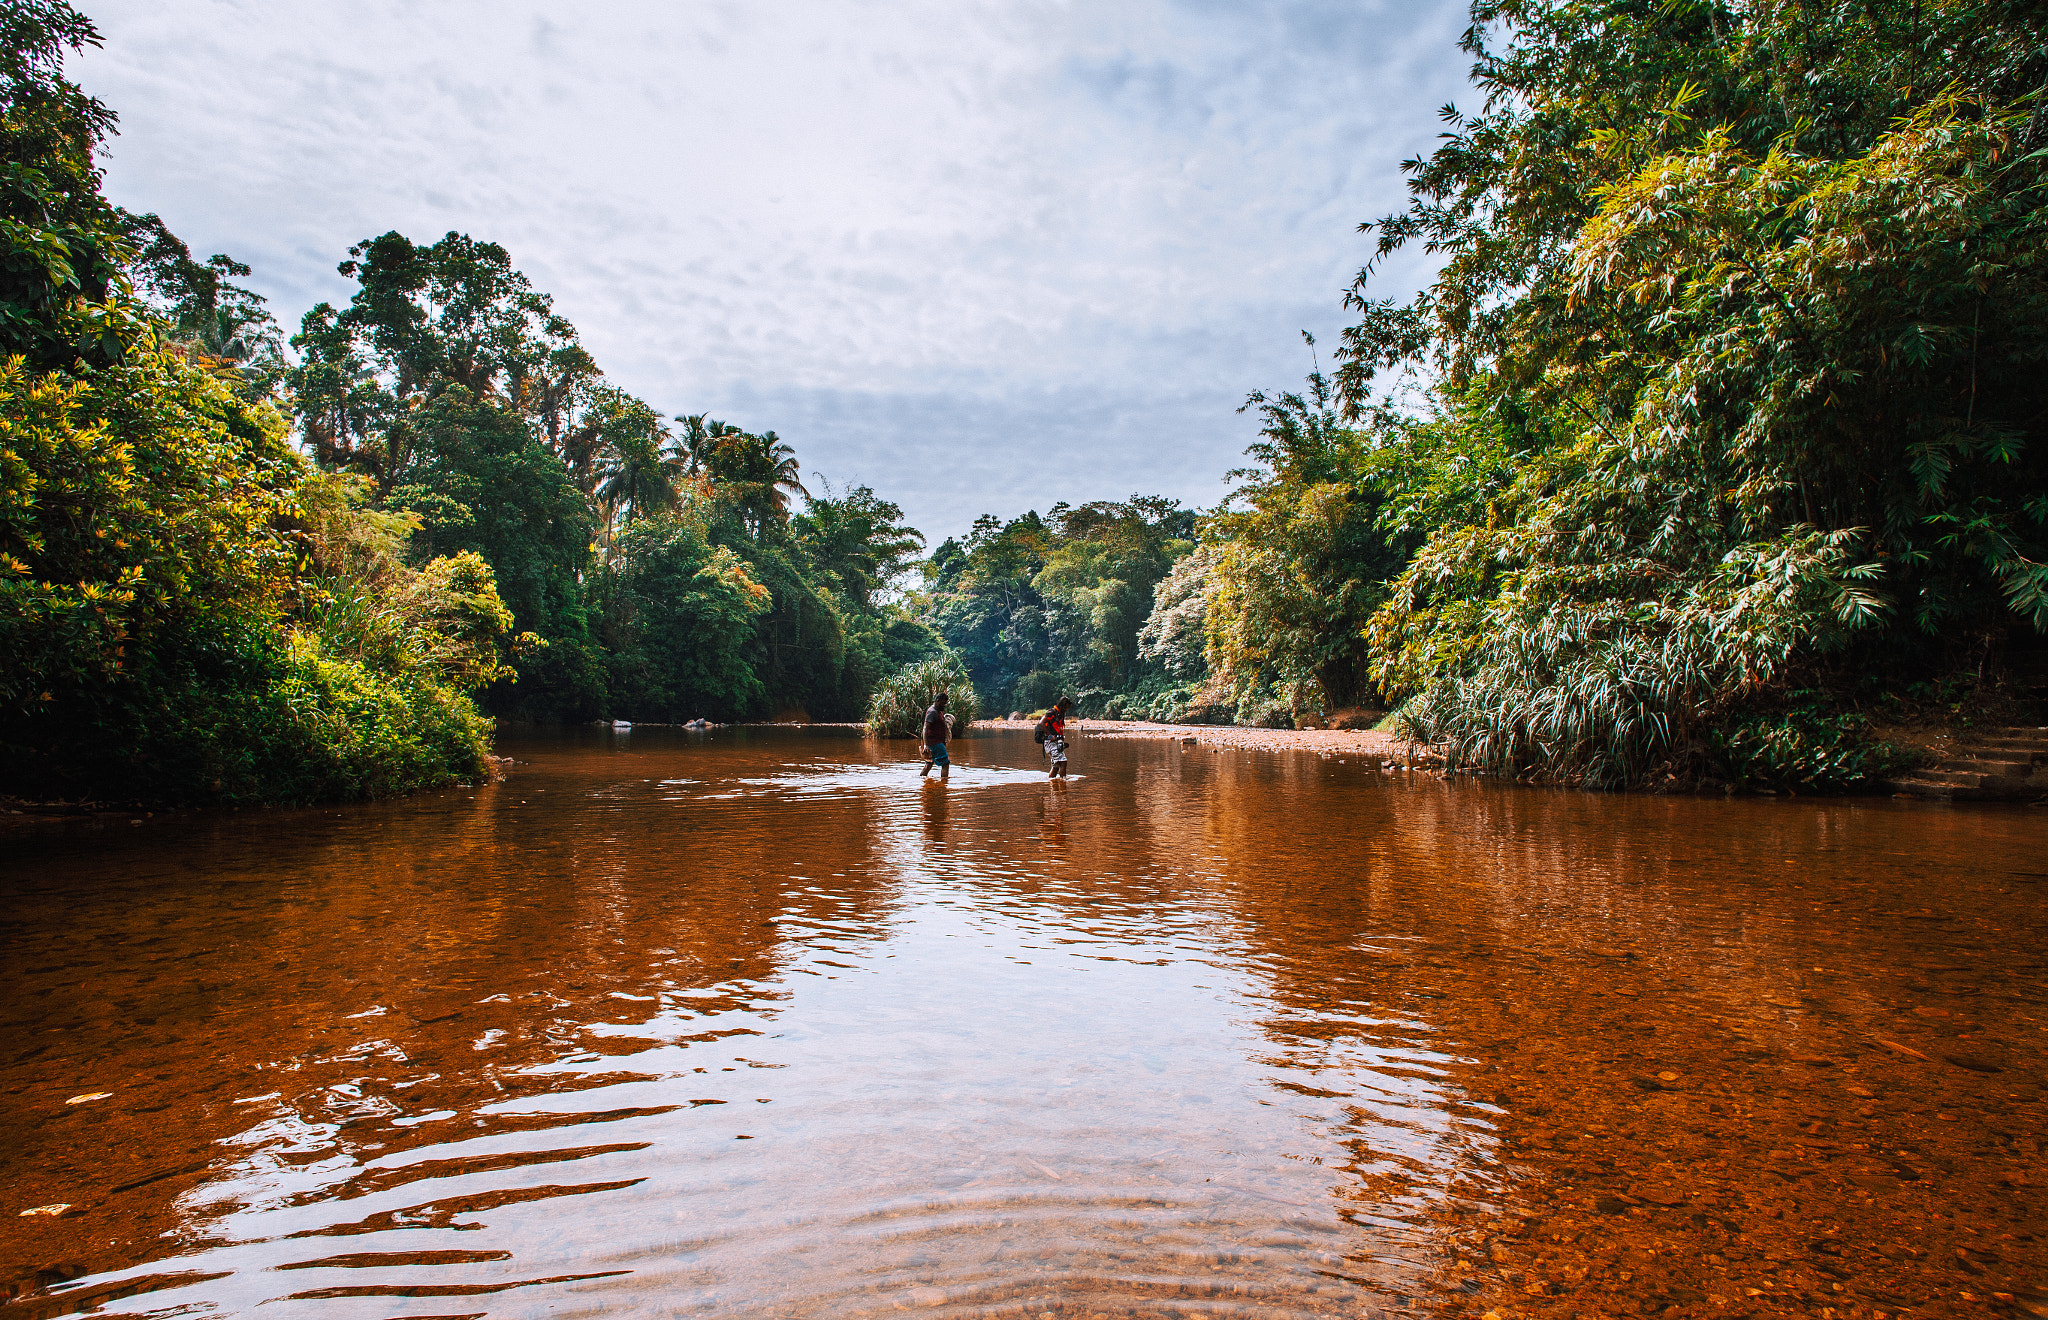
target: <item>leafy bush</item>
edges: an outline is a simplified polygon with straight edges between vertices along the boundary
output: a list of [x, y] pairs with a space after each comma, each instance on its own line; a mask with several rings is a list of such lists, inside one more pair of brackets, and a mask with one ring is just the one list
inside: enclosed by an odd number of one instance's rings
[[359, 660], [323, 654], [315, 638], [295, 633], [287, 641], [278, 682], [262, 704], [275, 729], [266, 779], [246, 785], [247, 795], [269, 801], [311, 802], [379, 797], [476, 778], [484, 773], [492, 726], [468, 698], [428, 672], [383, 672]]
[[1073, 694], [1072, 717], [1083, 719], [1114, 718], [1108, 715], [1109, 704], [1116, 699], [1115, 694], [1104, 688], [1084, 688]]
[[78, 378], [63, 372], [30, 372], [19, 357], [0, 362], [0, 655], [0, 708], [22, 713], [68, 682], [118, 680], [154, 630], [197, 613], [224, 611], [258, 617], [279, 608], [291, 569], [290, 549], [272, 526], [288, 514], [300, 468], [284, 445], [282, 418], [244, 405], [217, 379], [168, 354], [136, 353], [129, 364]]
[[1246, 727], [1270, 729], [1290, 729], [1294, 727], [1293, 711], [1287, 703], [1267, 697], [1255, 697], [1240, 702], [1237, 713], [1237, 722]]
[[[305, 471], [296, 490], [304, 540], [311, 547], [310, 571], [295, 584], [299, 620], [320, 636], [323, 651], [358, 659], [387, 672], [429, 668], [461, 690], [474, 691], [513, 674], [504, 654], [514, 617], [499, 595], [491, 566], [472, 550], [438, 557], [415, 569], [403, 562], [408, 537], [421, 525], [417, 514], [381, 512], [366, 507], [371, 482], [357, 476]], [[514, 650], [530, 649], [539, 640], [528, 635]]]
[[159, 802], [298, 802], [379, 796], [482, 774], [490, 730], [461, 689], [487, 683], [503, 669], [500, 642], [510, 621], [487, 563], [468, 553], [409, 568], [397, 557], [417, 520], [365, 509], [362, 484], [309, 472], [283, 444], [283, 421], [272, 409], [239, 396], [226, 379], [171, 354], [136, 350], [124, 365], [83, 373], [30, 373], [18, 357], [0, 366], [0, 646], [11, 658], [0, 680], [0, 785], [25, 795]]
[[1790, 694], [1797, 704], [1787, 710], [1749, 715], [1714, 733], [1711, 738], [1718, 769], [1732, 781], [1811, 791], [1839, 790], [1898, 774], [1915, 764], [1920, 756], [1876, 739], [1865, 715], [1830, 711], [1822, 693], [1803, 691]]
[[1167, 688], [1152, 695], [1146, 705], [1132, 717], [1162, 723], [1184, 722], [1201, 691], [1197, 685], [1181, 684]]
[[68, 689], [8, 727], [9, 754], [0, 765], [0, 786], [11, 792], [42, 797], [213, 804], [298, 803], [372, 798], [477, 778], [485, 773], [491, 728], [469, 700], [426, 667], [395, 673], [326, 649], [317, 634], [240, 621], [203, 618], [160, 631], [120, 680]]
[[869, 731], [886, 736], [918, 736], [925, 712], [939, 691], [949, 693], [949, 711], [955, 716], [955, 734], [964, 732], [980, 714], [976, 694], [963, 661], [956, 655], [945, 655], [910, 664], [882, 682], [870, 699], [867, 721]]

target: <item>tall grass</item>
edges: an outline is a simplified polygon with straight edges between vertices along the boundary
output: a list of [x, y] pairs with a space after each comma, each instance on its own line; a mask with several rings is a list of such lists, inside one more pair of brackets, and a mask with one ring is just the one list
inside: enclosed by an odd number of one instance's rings
[[1810, 782], [1846, 782], [1841, 775], [1864, 762], [1845, 746], [1823, 758], [1756, 753], [1731, 758], [1713, 735], [1719, 723], [1782, 676], [1796, 655], [1837, 647], [1850, 631], [1869, 625], [1875, 611], [1867, 587], [1868, 569], [1853, 558], [1854, 534], [1801, 532], [1729, 553], [1712, 573], [1657, 602], [1552, 600], [1535, 609], [1502, 613], [1457, 669], [1430, 682], [1400, 710], [1401, 721], [1417, 740], [1443, 745], [1452, 764], [1494, 773], [1603, 787], [1635, 785], [1682, 757], [1715, 750], [1721, 771], [1776, 779], [1800, 761]]
[[881, 682], [870, 699], [867, 721], [869, 731], [886, 736], [916, 736], [921, 730], [923, 715], [939, 691], [949, 694], [948, 710], [955, 716], [955, 733], [964, 732], [979, 714], [977, 696], [961, 659], [946, 655], [925, 660], [908, 666]]

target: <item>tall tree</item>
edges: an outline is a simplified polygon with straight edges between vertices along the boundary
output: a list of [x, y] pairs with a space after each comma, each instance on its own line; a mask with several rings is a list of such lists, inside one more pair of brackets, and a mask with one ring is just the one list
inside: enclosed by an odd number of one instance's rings
[[631, 518], [674, 508], [680, 497], [679, 484], [685, 476], [687, 460], [672, 449], [660, 416], [636, 400], [622, 400], [607, 418], [602, 432], [606, 449], [595, 494], [610, 515]]
[[840, 591], [857, 611], [875, 606], [877, 595], [891, 589], [908, 571], [913, 555], [925, 545], [921, 534], [904, 524], [901, 507], [878, 496], [871, 488], [860, 484], [838, 495], [831, 491], [808, 497], [806, 510], [794, 519], [795, 538], [814, 562], [837, 581]]
[[22, 354], [33, 368], [103, 365], [119, 360], [142, 331], [141, 308], [125, 301], [124, 263], [129, 251], [119, 213], [102, 195], [95, 155], [105, 137], [115, 131], [116, 115], [62, 74], [65, 55], [101, 45], [101, 36], [89, 20], [63, 0], [10, 0], [0, 7], [0, 219], [0, 354]]
[[268, 395], [286, 369], [281, 332], [263, 297], [235, 281], [250, 276], [252, 268], [224, 254], [215, 254], [203, 262], [194, 260], [188, 248], [155, 213], [137, 216], [123, 212], [125, 235], [134, 249], [129, 265], [132, 282], [183, 347], [216, 365], [228, 368], [257, 395]]

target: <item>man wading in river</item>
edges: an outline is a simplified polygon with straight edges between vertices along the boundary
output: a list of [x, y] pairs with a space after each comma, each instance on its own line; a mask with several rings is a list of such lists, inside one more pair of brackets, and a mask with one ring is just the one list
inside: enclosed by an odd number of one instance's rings
[[921, 733], [921, 747], [925, 760], [920, 772], [920, 778], [924, 778], [935, 764], [941, 769], [941, 781], [948, 780], [950, 773], [950, 760], [947, 747], [953, 718], [945, 711], [949, 695], [942, 691], [937, 694], [932, 704], [925, 713]]

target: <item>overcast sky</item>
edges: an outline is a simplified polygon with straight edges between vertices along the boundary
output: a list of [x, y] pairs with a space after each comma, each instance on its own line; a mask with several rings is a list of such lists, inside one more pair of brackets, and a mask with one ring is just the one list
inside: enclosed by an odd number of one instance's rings
[[[1370, 253], [1356, 226], [1402, 204], [1400, 160], [1432, 145], [1438, 105], [1466, 96], [1461, 4], [1129, 0], [1123, 3], [607, 3], [78, 0], [107, 40], [72, 71], [122, 118], [108, 161], [108, 194], [130, 210], [157, 212], [200, 256], [223, 250], [246, 262], [288, 331], [313, 302], [349, 296], [334, 268], [352, 242], [393, 229], [425, 242], [454, 229], [498, 242], [573, 322], [611, 379], [669, 413], [700, 411], [789, 440], [811, 473], [895, 498], [935, 544], [980, 514], [1153, 492], [1211, 505], [1256, 427], [1234, 411], [1252, 388], [1293, 387], [1310, 366], [1300, 329], [1334, 344], [1344, 288]], [[1386, 291], [1407, 293], [1424, 272], [1411, 264], [1385, 273]]]

